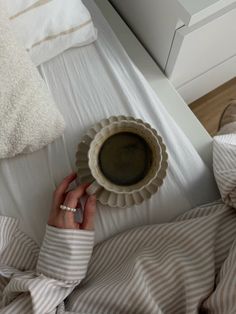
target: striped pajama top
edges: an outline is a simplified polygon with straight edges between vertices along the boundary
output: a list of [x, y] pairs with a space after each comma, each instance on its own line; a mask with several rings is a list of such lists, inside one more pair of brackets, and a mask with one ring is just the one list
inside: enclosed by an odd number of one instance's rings
[[18, 228], [17, 219], [0, 216], [0, 313], [40, 314], [47, 313], [78, 313], [85, 314], [140, 313], [154, 314], [203, 313], [236, 314], [236, 144], [236, 134], [218, 136], [214, 140], [214, 172], [222, 196], [222, 200], [190, 210], [174, 221], [166, 224], [144, 226], [127, 231], [109, 239], [93, 247], [94, 232], [81, 230], [65, 230], [47, 226], [44, 240], [41, 249]]

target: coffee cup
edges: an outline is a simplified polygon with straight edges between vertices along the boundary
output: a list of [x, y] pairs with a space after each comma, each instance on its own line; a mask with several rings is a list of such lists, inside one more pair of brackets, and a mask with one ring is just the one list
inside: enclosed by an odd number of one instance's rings
[[157, 176], [161, 163], [162, 156], [161, 151], [161, 147], [157, 138], [150, 128], [146, 127], [145, 124], [134, 121], [122, 120], [124, 121], [115, 121], [101, 129], [96, 135], [92, 141], [88, 153], [88, 164], [94, 180], [86, 190], [89, 195], [97, 193], [100, 189], [104, 188], [108, 191], [118, 194], [131, 194], [141, 190], [145, 186], [149, 185]]

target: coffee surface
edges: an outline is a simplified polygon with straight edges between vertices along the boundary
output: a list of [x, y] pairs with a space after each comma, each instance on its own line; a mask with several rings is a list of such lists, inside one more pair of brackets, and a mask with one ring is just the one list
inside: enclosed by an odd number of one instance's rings
[[151, 166], [152, 162], [152, 155], [151, 150], [145, 140], [140, 136], [130, 132], [121, 132], [112, 136], [105, 141], [101, 148], [99, 155], [99, 165], [102, 172], [105, 177], [114, 184], [126, 186], [135, 184], [144, 178], [148, 172]]

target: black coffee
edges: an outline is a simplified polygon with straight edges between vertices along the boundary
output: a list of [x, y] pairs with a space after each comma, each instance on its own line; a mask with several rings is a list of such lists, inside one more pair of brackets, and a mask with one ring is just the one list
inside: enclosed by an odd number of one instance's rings
[[151, 150], [145, 140], [141, 137], [133, 133], [129, 132], [121, 132], [112, 136], [105, 141], [100, 151], [99, 156], [99, 165], [101, 170], [105, 177], [113, 183], [119, 185], [127, 186], [135, 184], [144, 178], [148, 172], [152, 163], [152, 155]]

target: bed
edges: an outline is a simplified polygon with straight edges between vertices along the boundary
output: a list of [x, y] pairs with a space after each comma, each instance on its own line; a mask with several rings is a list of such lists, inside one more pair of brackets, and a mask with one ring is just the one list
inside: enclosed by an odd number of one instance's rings
[[[158, 223], [169, 221], [185, 211], [198, 205], [215, 200], [219, 196], [211, 169], [210, 146], [211, 139], [193, 116], [171, 85], [130, 32], [107, 1], [96, 1], [111, 25], [112, 29], [93, 0], [86, 0], [85, 3], [92, 15], [95, 25], [98, 30], [98, 38], [95, 43], [81, 48], [72, 48], [40, 66], [39, 71], [51, 92], [56, 103], [66, 122], [66, 131], [62, 137], [38, 152], [0, 161], [0, 214], [20, 218], [20, 227], [39, 244], [42, 240], [50, 207], [52, 193], [57, 185], [71, 170], [75, 170], [75, 156], [78, 144], [87, 129], [99, 120], [112, 115], [129, 115], [143, 119], [152, 125], [162, 137], [167, 147], [169, 158], [169, 165], [167, 175], [163, 185], [157, 193], [149, 200], [140, 205], [125, 209], [108, 208], [99, 204], [96, 219], [96, 242], [99, 242], [117, 233], [139, 225]], [[119, 34], [123, 47], [114, 33], [112, 28]], [[135, 64], [139, 65], [141, 72], [137, 69]], [[124, 51], [125, 46], [129, 55]]]
[[200, 155], [210, 168], [212, 168], [212, 138], [198, 120], [189, 108], [185, 101], [180, 96], [170, 81], [166, 77], [160, 69], [156, 62], [151, 57], [147, 50], [141, 43], [112, 6], [108, 0], [95, 0], [96, 3], [109, 23], [109, 24], [131, 59], [149, 83], [158, 96], [169, 113], [174, 119], [189, 139]]

